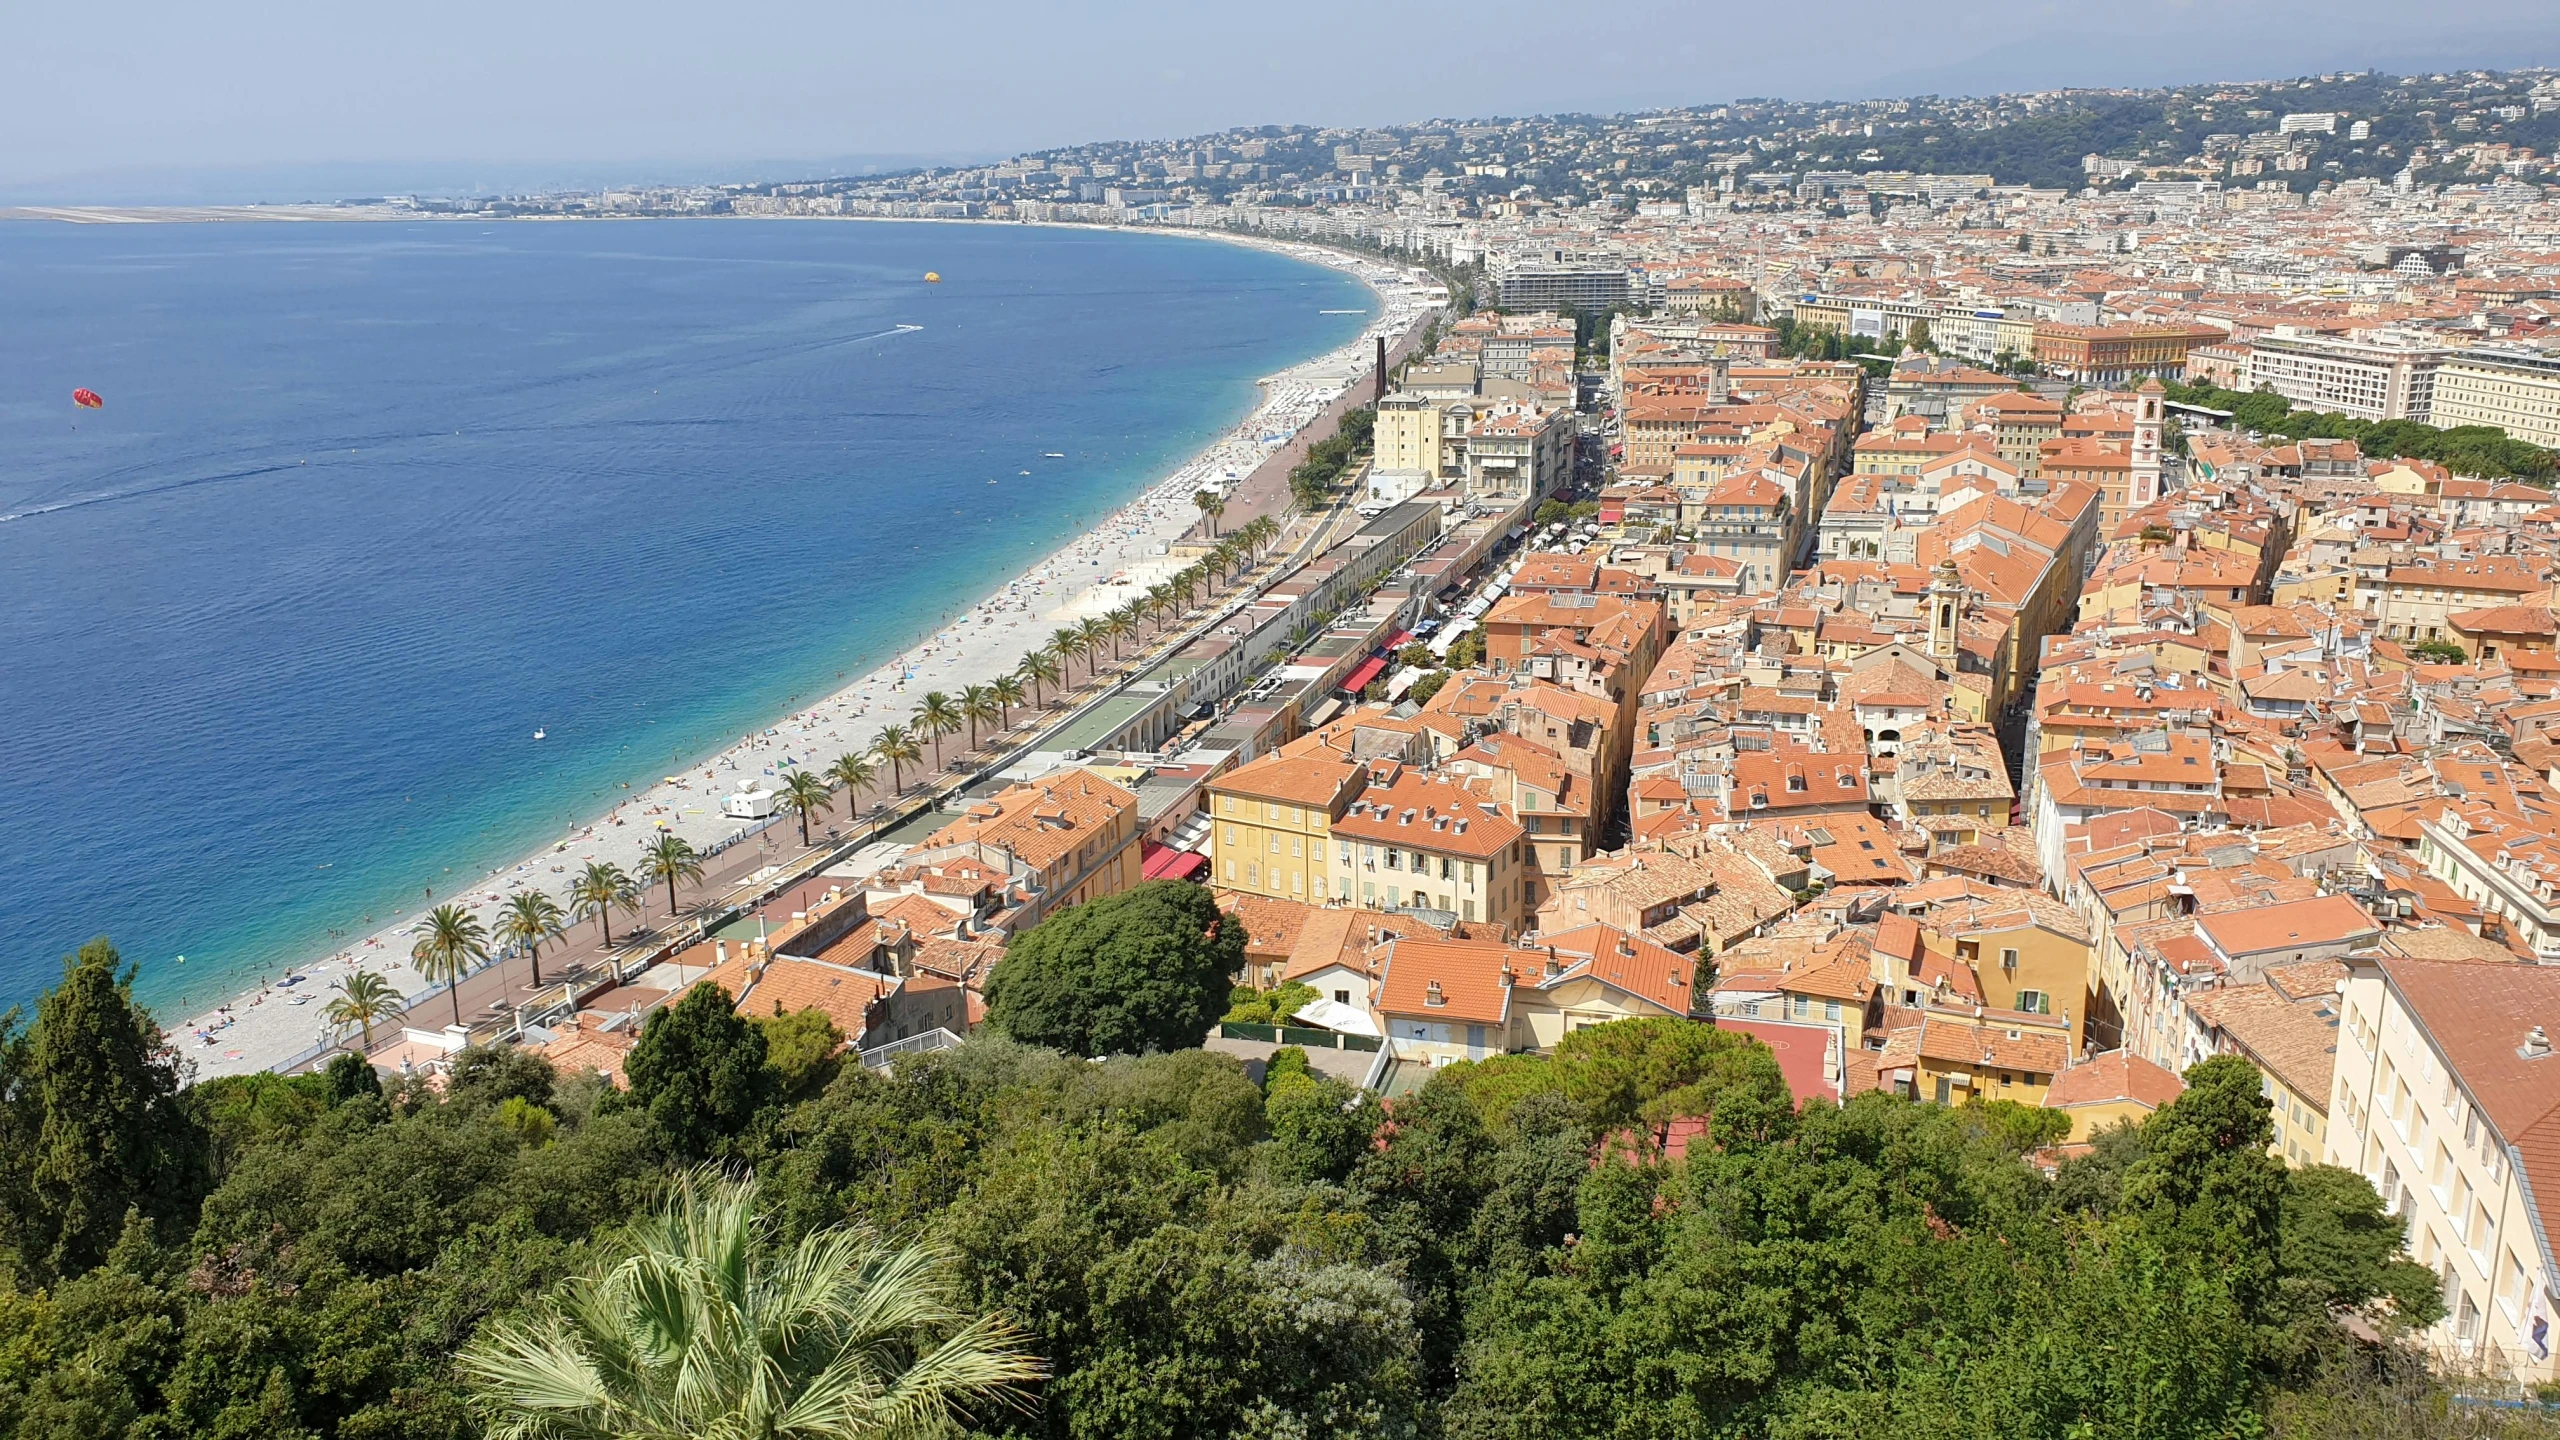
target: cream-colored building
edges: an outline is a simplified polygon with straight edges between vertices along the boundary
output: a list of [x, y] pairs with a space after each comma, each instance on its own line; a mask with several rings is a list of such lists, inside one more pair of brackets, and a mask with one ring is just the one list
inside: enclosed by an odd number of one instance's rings
[[1525, 832], [1508, 806], [1493, 799], [1492, 781], [1407, 772], [1363, 791], [1331, 825], [1331, 897], [1352, 899], [1364, 907], [1425, 909], [1447, 913], [1467, 922], [1490, 921], [1522, 932], [1535, 905], [1534, 858], [1523, 843]]
[[2375, 952], [2346, 958], [2326, 1161], [2364, 1174], [2405, 1227], [2408, 1253], [2440, 1276], [2446, 1317], [2422, 1337], [2446, 1364], [2532, 1384], [2553, 1379], [2554, 1229], [2560, 1227], [2560, 1033], [2560, 967], [2404, 958]]
[[[1381, 472], [1417, 474], [1434, 483], [1444, 477], [1450, 439], [1465, 432], [1471, 408], [1465, 401], [1450, 402], [1401, 391], [1387, 395], [1379, 402], [1373, 428], [1373, 469]], [[1453, 405], [1458, 413], [1454, 428], [1449, 412]]]
[[2274, 1109], [2271, 1151], [2292, 1167], [2322, 1163], [2326, 1153], [2336, 1050], [2339, 962], [2324, 960], [2269, 968], [2258, 983], [2218, 986], [2181, 995], [2186, 1024], [2185, 1054], [2189, 1064], [2217, 1054], [2232, 1054], [2248, 1060], [2262, 1075], [2262, 1091]]
[[2462, 350], [2439, 365], [2435, 377], [2430, 423], [2443, 428], [2471, 425], [2495, 426], [2514, 439], [2546, 447], [2560, 447], [2560, 356], [2533, 350]]
[[1393, 937], [1373, 951], [1371, 968], [1378, 977], [1373, 1011], [1389, 1050], [1398, 1062], [1432, 1067], [1513, 1052], [1550, 1050], [1570, 1032], [1629, 1018], [1686, 1018], [1690, 1013], [1697, 960], [1606, 927], [1593, 926], [1574, 932], [1554, 947], [1513, 948], [1496, 941]]

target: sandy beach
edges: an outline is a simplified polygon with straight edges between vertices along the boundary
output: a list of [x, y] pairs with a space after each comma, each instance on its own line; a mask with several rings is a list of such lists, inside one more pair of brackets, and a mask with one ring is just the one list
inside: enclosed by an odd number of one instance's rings
[[778, 718], [675, 774], [633, 775], [621, 802], [530, 854], [486, 872], [463, 892], [413, 893], [406, 911], [332, 953], [276, 957], [272, 981], [170, 1027], [173, 1041], [202, 1078], [253, 1071], [291, 1061], [331, 1036], [320, 1016], [335, 981], [356, 970], [375, 971], [412, 1001], [433, 989], [409, 962], [415, 921], [436, 904], [459, 903], [492, 928], [509, 897], [527, 889], [547, 892], [567, 910], [566, 886], [588, 862], [605, 861], [636, 873], [641, 852], [661, 831], [679, 834], [700, 851], [736, 839], [753, 825], [721, 814], [720, 800], [761, 780], [770, 789], [794, 766], [822, 769], [840, 754], [865, 751], [882, 726], [907, 720], [925, 691], [955, 692], [1010, 672], [1057, 628], [1117, 608], [1183, 567], [1170, 547], [1199, 522], [1195, 491], [1231, 486], [1295, 436], [1366, 372], [1376, 336], [1398, 337], [1416, 322], [1418, 304], [1400, 286], [1407, 271], [1386, 262], [1257, 237], [1204, 236], [1276, 250], [1353, 274], [1380, 296], [1381, 313], [1355, 341], [1265, 380], [1255, 410], [1222, 437], [1086, 532], [962, 608], [960, 596], [942, 629], [907, 641], [891, 659], [815, 703]]

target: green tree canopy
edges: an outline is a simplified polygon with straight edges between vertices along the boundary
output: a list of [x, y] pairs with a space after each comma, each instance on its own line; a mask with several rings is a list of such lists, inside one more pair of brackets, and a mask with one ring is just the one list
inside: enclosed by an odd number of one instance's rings
[[1240, 924], [1219, 910], [1206, 888], [1181, 882], [1155, 882], [1052, 914], [1013, 942], [985, 985], [989, 1024], [1017, 1040], [1090, 1057], [1197, 1046], [1228, 1005], [1231, 977], [1243, 967], [1244, 935]]
[[772, 1096], [776, 1078], [769, 1067], [765, 1032], [737, 1015], [728, 992], [706, 981], [694, 985], [682, 999], [651, 1014], [625, 1063], [631, 1102], [647, 1116], [652, 1132], [672, 1157], [691, 1162], [720, 1153], [749, 1131]]
[[111, 943], [101, 936], [64, 960], [62, 980], [40, 999], [33, 1025], [20, 1032], [15, 1011], [0, 1022], [0, 1188], [0, 1230], [20, 1264], [36, 1275], [76, 1276], [101, 1262], [124, 1228], [129, 1210], [154, 1221], [182, 1216], [202, 1190], [203, 1134], [179, 1095], [178, 1061], [158, 1026], [131, 996], [131, 975]]

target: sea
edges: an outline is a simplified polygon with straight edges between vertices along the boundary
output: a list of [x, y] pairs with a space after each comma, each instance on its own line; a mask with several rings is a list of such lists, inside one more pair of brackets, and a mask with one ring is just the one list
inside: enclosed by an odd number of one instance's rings
[[1375, 313], [1371, 292], [1341, 272], [1266, 251], [1174, 236], [1011, 226], [706, 219], [556, 222], [0, 224], [0, 1007], [33, 1000], [79, 944], [105, 934], [137, 969], [137, 991], [168, 1023], [319, 954], [448, 877], [481, 875], [607, 809], [620, 784], [671, 772], [876, 665], [1167, 474], [1250, 412], [1260, 378], [1352, 340]]

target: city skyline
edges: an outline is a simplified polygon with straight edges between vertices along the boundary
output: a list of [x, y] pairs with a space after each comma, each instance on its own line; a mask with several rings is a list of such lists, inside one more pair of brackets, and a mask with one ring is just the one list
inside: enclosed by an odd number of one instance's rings
[[[30, 16], [0, 103], [0, 200], [123, 203], [312, 199], [365, 191], [754, 180], [989, 159], [1019, 151], [1262, 125], [1408, 125], [1435, 116], [1615, 113], [1761, 97], [1820, 100], [2183, 83], [2364, 68], [2523, 67], [2560, 58], [2560, 40], [2532, 6], [2475, 0], [2409, 16], [2371, 6], [2167, 6], [2134, 25], [2049, 4], [1981, 5], [1883, 45], [1842, 50], [1797, 44], [1786, 14], [1620, 0], [1583, 19], [1588, 62], [1557, 66], [1543, 47], [1453, 44], [1459, 18], [1480, 35], [1527, 34], [1550, 22], [1524, 6], [1482, 6], [1461, 17], [1320, 7], [1279, 33], [1248, 15], [1175, 16], [1135, 4], [1059, 16], [994, 5], [928, 15], [831, 15], [784, 5], [752, 25], [709, 25], [670, 5], [603, 14], [577, 4], [530, 17], [467, 4], [423, 20], [319, 21], [286, 10], [210, 25], [170, 8], [104, 35], [72, 13]], [[1850, 7], [1842, 32], [1886, 34], [1887, 14]]]

